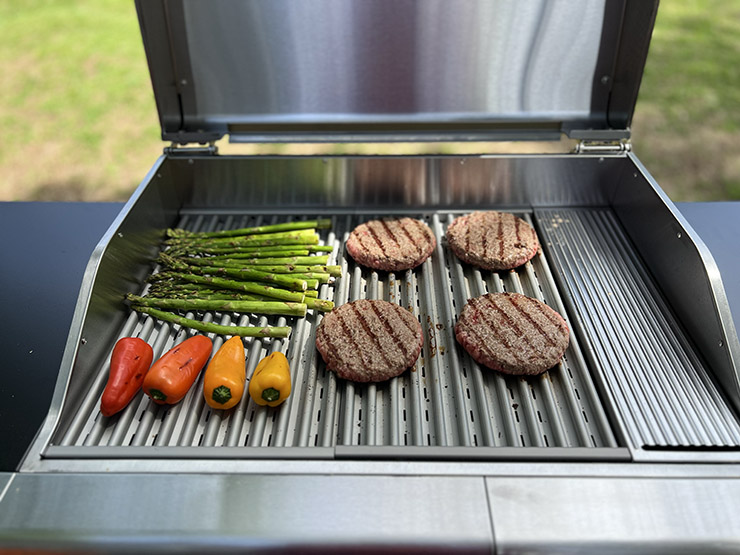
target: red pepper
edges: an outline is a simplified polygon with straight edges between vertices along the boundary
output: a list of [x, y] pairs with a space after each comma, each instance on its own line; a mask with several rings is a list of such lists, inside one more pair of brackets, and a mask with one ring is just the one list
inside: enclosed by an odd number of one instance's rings
[[109, 378], [101, 399], [100, 411], [104, 416], [109, 417], [125, 408], [140, 389], [145, 376], [151, 365], [153, 358], [153, 351], [151, 346], [140, 338], [130, 337], [124, 337], [118, 341], [114, 347], [111, 358]]

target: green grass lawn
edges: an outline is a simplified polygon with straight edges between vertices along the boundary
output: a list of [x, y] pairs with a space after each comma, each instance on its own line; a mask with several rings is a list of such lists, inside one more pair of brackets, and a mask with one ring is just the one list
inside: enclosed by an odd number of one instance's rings
[[663, 188], [676, 200], [740, 200], [740, 3], [736, 0], [663, 0], [660, 6], [633, 122], [633, 144], [635, 152], [655, 175]]
[[[128, 0], [0, 0], [0, 129], [2, 133], [0, 156], [0, 200], [126, 200], [161, 152], [163, 146], [133, 2]], [[662, 0], [633, 124], [633, 148], [674, 200], [740, 199], [740, 0]], [[267, 148], [285, 152], [288, 146]]]

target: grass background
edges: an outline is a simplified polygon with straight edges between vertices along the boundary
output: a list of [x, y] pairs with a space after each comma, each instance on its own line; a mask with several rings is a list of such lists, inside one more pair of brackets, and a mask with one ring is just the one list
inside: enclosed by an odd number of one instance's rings
[[[123, 0], [0, 0], [0, 200], [126, 200], [162, 151], [159, 127], [133, 1]], [[740, 200], [740, 0], [662, 0], [633, 123], [633, 148], [673, 200]], [[251, 148], [252, 153], [277, 152], [319, 153], [326, 145], [265, 145]], [[389, 145], [345, 145], [336, 150], [365, 153], [389, 151]], [[402, 152], [449, 150], [445, 145], [403, 145]], [[465, 151], [478, 152], [486, 145], [466, 145]]]

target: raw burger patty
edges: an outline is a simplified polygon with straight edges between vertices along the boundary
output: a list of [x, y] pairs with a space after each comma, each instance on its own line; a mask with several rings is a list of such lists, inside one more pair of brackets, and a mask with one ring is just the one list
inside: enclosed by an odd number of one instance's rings
[[325, 315], [316, 332], [316, 345], [328, 368], [334, 371], [342, 378], [359, 382], [380, 382], [399, 375], [415, 362], [420, 353], [423, 341], [421, 325], [410, 312], [395, 304], [380, 300], [358, 300], [338, 307]]
[[510, 213], [491, 211], [474, 213], [456, 218], [449, 226], [446, 235], [448, 244], [458, 258], [465, 262], [484, 269], [493, 270], [501, 270], [512, 269], [525, 263], [536, 255], [540, 247], [536, 232], [528, 223]]
[[432, 231], [424, 222], [412, 218], [404, 217], [402, 218], [387, 218], [379, 220], [372, 220], [357, 226], [350, 235], [346, 244], [347, 250], [357, 263], [378, 270], [395, 271], [411, 269], [419, 265], [427, 259], [436, 247], [436, 240]]
[[455, 328], [456, 338], [475, 361], [490, 368], [509, 374], [520, 375], [534, 375], [542, 373], [558, 363], [569, 344], [569, 329], [563, 318], [547, 305], [535, 299], [516, 293], [492, 293], [470, 299], [463, 308]]

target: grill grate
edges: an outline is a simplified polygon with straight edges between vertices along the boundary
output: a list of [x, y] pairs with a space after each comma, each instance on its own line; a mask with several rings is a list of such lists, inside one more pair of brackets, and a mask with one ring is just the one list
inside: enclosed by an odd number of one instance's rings
[[600, 362], [601, 370], [633, 444], [639, 447], [734, 447], [740, 445], [740, 425], [730, 406], [695, 353], [630, 244], [610, 209], [548, 209], [536, 211], [541, 237], [574, 303], [574, 309], [583, 325], [583, 335]]
[[[335, 246], [332, 263], [343, 266], [343, 276], [332, 285], [322, 285], [319, 295], [338, 304], [362, 298], [383, 299], [408, 307], [421, 323], [425, 337], [423, 351], [414, 367], [400, 376], [382, 384], [357, 384], [338, 379], [325, 367], [314, 345], [315, 329], [323, 315], [311, 313], [304, 319], [241, 316], [237, 323], [292, 325], [294, 330], [289, 340], [246, 339], [248, 377], [260, 359], [276, 349], [286, 352], [291, 365], [294, 392], [278, 410], [257, 406], [246, 397], [231, 411], [212, 410], [203, 402], [201, 377], [182, 402], [172, 407], [157, 406], [141, 393], [121, 414], [105, 419], [97, 409], [108, 371], [107, 361], [98, 369], [88, 394], [61, 437], [65, 452], [85, 457], [85, 447], [123, 447], [127, 457], [150, 456], [154, 446], [158, 457], [183, 456], [182, 447], [230, 447], [217, 456], [246, 458], [258, 456], [261, 448], [290, 447], [384, 446], [405, 447], [617, 447], [617, 443], [587, 367], [577, 336], [571, 334], [571, 343], [562, 362], [556, 368], [536, 378], [510, 377], [480, 367], [455, 343], [453, 325], [467, 298], [488, 292], [513, 290], [542, 300], [568, 318], [543, 253], [515, 271], [485, 272], [460, 263], [440, 240], [431, 258], [414, 270], [392, 273], [370, 271], [357, 265], [344, 251], [345, 240], [356, 225], [379, 215], [354, 213], [333, 216], [333, 230], [321, 232], [322, 243]], [[136, 335], [152, 344], [156, 358], [185, 337], [185, 330], [132, 312], [119, 336]], [[289, 217], [185, 211], [178, 226], [196, 232], [287, 221]], [[457, 213], [437, 212], [412, 215], [427, 222], [439, 240]], [[233, 323], [231, 314], [214, 314], [221, 323]], [[325, 455], [324, 449], [303, 450], [307, 457]], [[215, 336], [214, 351], [224, 338]], [[520, 215], [532, 223], [528, 212]]]

